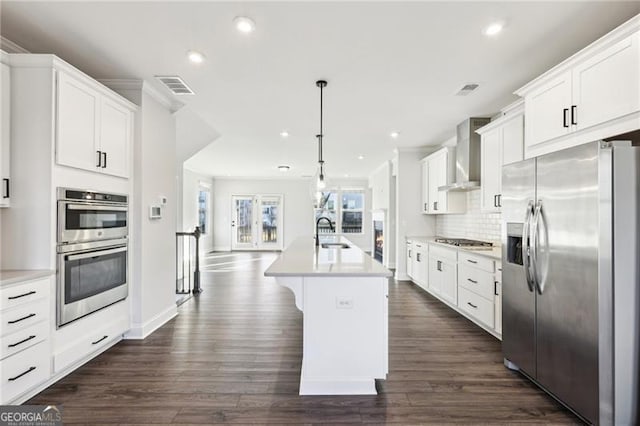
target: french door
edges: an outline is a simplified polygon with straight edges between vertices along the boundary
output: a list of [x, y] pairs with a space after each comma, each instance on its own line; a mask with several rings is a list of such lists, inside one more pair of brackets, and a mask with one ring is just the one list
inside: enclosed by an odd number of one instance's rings
[[282, 195], [242, 195], [232, 196], [232, 220], [231, 224], [232, 234], [232, 250], [283, 250], [283, 218]]

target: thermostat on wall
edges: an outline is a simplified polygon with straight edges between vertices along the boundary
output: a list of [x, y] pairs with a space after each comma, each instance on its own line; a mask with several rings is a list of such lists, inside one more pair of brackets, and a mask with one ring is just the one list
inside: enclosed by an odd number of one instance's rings
[[149, 208], [149, 218], [152, 219], [161, 219], [162, 215], [161, 206], [157, 205], [150, 205]]

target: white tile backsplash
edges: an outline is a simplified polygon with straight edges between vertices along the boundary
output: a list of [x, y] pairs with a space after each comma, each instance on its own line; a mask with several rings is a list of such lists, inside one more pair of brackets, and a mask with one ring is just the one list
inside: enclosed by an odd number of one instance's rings
[[501, 238], [501, 213], [485, 213], [480, 211], [480, 190], [467, 192], [467, 213], [463, 214], [436, 215], [436, 235], [456, 238], [466, 238], [499, 243]]

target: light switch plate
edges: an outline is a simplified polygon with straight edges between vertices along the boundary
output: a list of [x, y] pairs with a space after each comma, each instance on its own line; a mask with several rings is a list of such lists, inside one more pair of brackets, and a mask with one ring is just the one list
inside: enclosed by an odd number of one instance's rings
[[336, 308], [341, 309], [353, 309], [354, 302], [352, 298], [336, 297]]

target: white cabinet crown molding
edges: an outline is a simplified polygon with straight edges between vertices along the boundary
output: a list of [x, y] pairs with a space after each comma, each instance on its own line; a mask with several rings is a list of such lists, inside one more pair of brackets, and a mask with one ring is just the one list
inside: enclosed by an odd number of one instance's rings
[[627, 21], [610, 32], [596, 40], [576, 53], [515, 91], [514, 94], [523, 97], [528, 93], [535, 89], [540, 85], [572, 69], [576, 64], [585, 60], [640, 30], [640, 13]]
[[[484, 126], [476, 130], [476, 133], [482, 135], [498, 127], [524, 113], [524, 99], [521, 99], [500, 110], [505, 114], [493, 120]], [[509, 111], [506, 113], [503, 111]]]
[[139, 107], [122, 96], [77, 68], [61, 59], [55, 55], [49, 54], [9, 54], [9, 59], [11, 67], [28, 68], [53, 68], [58, 71], [69, 73], [75, 78], [97, 89], [101, 94], [106, 96], [128, 108], [134, 111]]
[[184, 105], [183, 103], [174, 100], [162, 93], [154, 86], [145, 80], [137, 79], [100, 79], [99, 82], [113, 90], [140, 90], [151, 97], [173, 113], [174, 113], [181, 109]]

